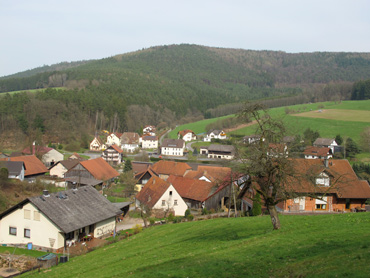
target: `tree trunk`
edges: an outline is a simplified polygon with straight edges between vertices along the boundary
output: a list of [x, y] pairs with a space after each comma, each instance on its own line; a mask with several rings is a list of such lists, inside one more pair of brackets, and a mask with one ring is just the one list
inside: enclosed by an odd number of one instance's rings
[[274, 230], [276, 230], [280, 229], [280, 222], [276, 208], [274, 205], [269, 205], [268, 207], [268, 211], [269, 211], [272, 223]]

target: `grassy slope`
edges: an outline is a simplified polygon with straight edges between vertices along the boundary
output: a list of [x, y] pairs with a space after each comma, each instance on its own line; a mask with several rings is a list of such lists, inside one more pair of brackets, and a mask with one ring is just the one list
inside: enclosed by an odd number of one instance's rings
[[221, 219], [159, 226], [150, 228], [130, 238], [97, 250], [86, 255], [74, 258], [69, 262], [44, 273], [33, 273], [37, 277], [198, 277], [346, 277], [370, 277], [370, 243], [368, 239], [370, 234], [370, 218], [368, 213], [356, 214], [301, 216], [281, 216], [282, 229], [273, 232], [269, 216], [251, 218]]

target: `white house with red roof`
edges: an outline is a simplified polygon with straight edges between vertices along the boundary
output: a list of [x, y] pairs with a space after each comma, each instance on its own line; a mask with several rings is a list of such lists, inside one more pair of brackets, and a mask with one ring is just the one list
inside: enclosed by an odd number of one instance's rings
[[186, 130], [182, 130], [178, 132], [178, 139], [182, 139], [187, 142], [192, 141], [197, 139], [197, 138], [196, 134], [191, 130], [187, 129]]
[[40, 157], [41, 155], [41, 160], [47, 168], [48, 167], [52, 166], [56, 163], [64, 159], [64, 155], [52, 148], [48, 147], [33, 145], [32, 148], [32, 152], [30, 151], [30, 147], [26, 148], [22, 151], [22, 154], [27, 155], [35, 155]]
[[114, 132], [116, 133], [112, 133], [107, 136], [106, 146], [110, 146], [114, 144], [118, 146], [120, 146], [120, 139], [122, 135], [122, 133]]

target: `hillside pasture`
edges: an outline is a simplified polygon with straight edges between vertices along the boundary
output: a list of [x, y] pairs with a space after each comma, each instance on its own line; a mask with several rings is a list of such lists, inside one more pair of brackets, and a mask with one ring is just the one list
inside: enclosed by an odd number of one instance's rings
[[366, 122], [370, 123], [370, 110], [366, 111], [362, 110], [356, 110], [334, 109], [324, 109], [322, 110], [312, 111], [296, 114], [291, 115], [294, 116], [299, 117], [316, 118], [334, 120], [343, 121], [362, 122]]
[[282, 229], [273, 231], [270, 216], [235, 218], [223, 218], [151, 227], [138, 234], [94, 251], [85, 255], [73, 258], [67, 263], [61, 264], [46, 271], [29, 273], [25, 277], [157, 277], [348, 277], [370, 277], [370, 245], [369, 241], [370, 219], [367, 213], [349, 213], [332, 215], [281, 215]]

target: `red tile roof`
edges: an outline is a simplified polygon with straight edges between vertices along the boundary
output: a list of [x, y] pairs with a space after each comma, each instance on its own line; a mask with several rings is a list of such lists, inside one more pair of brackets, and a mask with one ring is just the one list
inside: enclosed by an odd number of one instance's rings
[[[49, 171], [48, 170], [44, 164], [34, 155], [31, 155], [27, 156], [9, 157], [10, 161], [20, 161], [24, 162], [25, 168], [25, 176], [30, 176], [32, 175], [43, 174]], [[4, 160], [8, 160], [8, 158], [3, 158], [5, 159], [0, 159], [1, 160], [6, 161]]]
[[112, 145], [108, 148], [112, 148], [119, 153], [123, 153], [123, 150], [116, 145], [114, 144]]
[[196, 134], [191, 130], [187, 129], [183, 130], [182, 130], [178, 132], [179, 135], [184, 136], [188, 133], [192, 133], [192, 136]]
[[304, 155], [308, 155], [321, 157], [328, 156], [330, 153], [331, 155], [331, 149], [327, 147], [319, 147], [313, 146], [309, 146], [305, 148]]
[[54, 149], [51, 149], [53, 148], [41, 146], [37, 145], [38, 146], [33, 145], [32, 148], [32, 154], [30, 151], [30, 147], [25, 148], [22, 152], [22, 153], [26, 155], [35, 154], [37, 153], [44, 154]]
[[119, 173], [112, 167], [102, 158], [95, 158], [97, 159], [93, 159], [80, 162], [81, 165], [94, 176], [95, 179], [104, 181], [119, 176]]
[[168, 161], [164, 160], [160, 160], [152, 166], [153, 171], [159, 174], [167, 175], [184, 176], [187, 171], [191, 170], [191, 168], [187, 163], [181, 162]]
[[231, 168], [227, 167], [213, 166], [203, 166], [199, 165], [197, 170], [186, 173], [185, 177], [189, 178], [198, 179], [204, 176], [210, 180], [211, 182], [215, 182], [222, 181], [226, 178], [230, 177], [231, 173]]
[[163, 195], [170, 185], [170, 183], [156, 176], [152, 176], [141, 191], [136, 195], [136, 199], [140, 201], [140, 203], [144, 204], [151, 208], [154, 206]]
[[194, 179], [183, 177], [175, 176], [171, 175], [167, 181], [171, 183], [182, 198], [192, 199], [198, 201], [203, 201], [216, 190], [215, 184], [210, 182]]
[[[340, 198], [354, 198], [365, 199], [370, 198], [370, 187], [367, 181], [359, 180], [348, 161], [346, 160], [336, 160], [332, 159], [328, 161], [328, 167], [325, 167], [324, 161], [320, 159], [292, 159], [292, 166], [297, 174], [297, 177], [291, 178], [287, 184], [285, 189], [298, 193], [330, 193], [335, 194]], [[330, 187], [315, 185], [312, 177], [317, 177], [322, 173], [326, 173], [330, 178]]]

